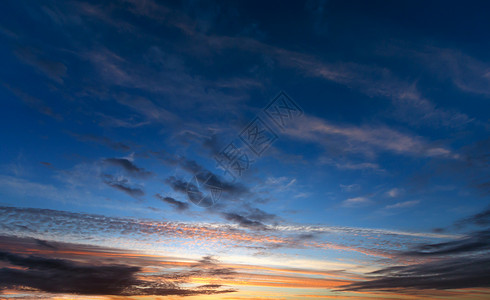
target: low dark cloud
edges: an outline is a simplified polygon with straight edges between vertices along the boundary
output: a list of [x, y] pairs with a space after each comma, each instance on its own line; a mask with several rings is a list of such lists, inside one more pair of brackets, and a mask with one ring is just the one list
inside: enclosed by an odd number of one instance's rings
[[[168, 279], [177, 280], [186, 280], [192, 277], [197, 277], [201, 278], [210, 277], [214, 277], [222, 279], [232, 279], [237, 273], [231, 268], [223, 267], [218, 260], [214, 256], [208, 255], [203, 257], [197, 262], [191, 265], [188, 270], [186, 270], [179, 272], [175, 272], [164, 276]], [[202, 288], [206, 287], [211, 288], [218, 288], [222, 285], [209, 284], [211, 285], [199, 286]]]
[[[121, 264], [103, 265], [93, 263], [82, 263], [64, 259], [56, 259], [37, 256], [24, 256], [0, 250], [0, 261], [7, 263], [18, 268], [6, 267], [0, 269], [0, 289], [33, 288], [45, 292], [54, 293], [90, 295], [113, 295], [130, 296], [147, 295], [162, 296], [173, 295], [186, 296], [205, 295], [234, 292], [230, 289], [221, 289], [220, 285], [201, 286], [196, 288], [184, 288], [177, 284], [163, 280], [146, 280], [139, 274], [143, 271], [141, 267]], [[196, 264], [197, 268], [204, 264]], [[207, 272], [207, 267], [202, 269]]]
[[400, 266], [387, 268], [371, 273], [375, 277], [373, 279], [348, 285], [344, 290], [355, 291], [366, 290], [389, 291], [393, 290], [410, 292], [410, 290], [431, 289], [439, 289], [437, 290], [490, 287], [490, 257], [471, 257], [471, 258], [436, 261], [429, 263], [406, 266]]
[[[485, 228], [483, 229], [468, 233], [463, 238], [446, 242], [440, 243], [420, 245], [413, 250], [406, 253], [407, 255], [414, 256], [430, 256], [453, 255], [469, 254], [481, 251], [490, 250], [490, 209], [488, 208], [483, 211], [462, 219], [454, 223], [455, 227], [460, 229], [466, 227], [476, 226]], [[437, 228], [438, 231], [447, 231], [449, 228]]]
[[21, 256], [7, 252], [0, 252], [0, 261], [4, 261], [16, 266], [27, 268], [26, 270], [22, 270], [7, 268], [0, 269], [0, 280], [2, 288], [14, 288], [18, 286], [25, 286], [53, 293], [68, 293], [94, 295], [95, 294], [107, 294], [116, 295], [121, 294], [126, 287], [137, 285], [134, 275], [141, 268], [121, 265], [101, 266], [97, 266], [82, 264], [77, 264], [71, 261], [56, 259], [52, 259], [34, 256]]
[[154, 196], [162, 201], [167, 203], [173, 206], [178, 210], [181, 211], [188, 210], [189, 208], [189, 204], [184, 202], [179, 201], [171, 197], [165, 197], [158, 194], [157, 194]]
[[448, 231], [453, 227], [460, 229], [467, 227], [474, 228], [474, 226], [480, 227], [480, 229], [469, 233], [459, 239], [441, 243], [429, 244], [421, 245], [417, 247], [412, 251], [406, 253], [407, 255], [414, 256], [428, 256], [451, 255], [456, 255], [470, 253], [477, 251], [490, 250], [490, 208], [483, 210], [483, 211], [462, 219], [455, 222], [454, 225], [447, 228], [437, 228], [433, 231], [440, 232]]
[[124, 178], [117, 178], [111, 175], [107, 174], [103, 174], [102, 176], [104, 183], [131, 196], [137, 198], [145, 195], [144, 191], [143, 190], [139, 188], [131, 187], [128, 180]]
[[178, 178], [174, 176], [171, 176], [167, 178], [165, 182], [171, 187], [174, 191], [182, 193], [186, 193], [188, 184], [188, 182], [180, 178]]
[[228, 278], [237, 273], [231, 268], [225, 268], [221, 266], [219, 260], [213, 256], [207, 255], [202, 258], [198, 263], [192, 266], [194, 269], [198, 269], [201, 275], [206, 274], [206, 275], [217, 276], [221, 278]]
[[110, 165], [117, 166], [122, 168], [130, 175], [137, 177], [145, 178], [150, 176], [154, 174], [153, 173], [145, 170], [144, 168], [137, 167], [134, 163], [127, 159], [123, 158], [108, 158], [104, 160], [104, 163], [106, 163]]
[[54, 245], [43, 240], [35, 239], [35, 240], [37, 244], [38, 245], [45, 248], [52, 249], [56, 249], [58, 248]]
[[413, 251], [408, 252], [405, 254], [412, 256], [434, 256], [451, 255], [470, 254], [477, 251], [490, 250], [490, 230], [483, 230], [481, 231], [475, 232], [467, 237], [457, 240], [442, 243], [428, 244], [419, 246]]
[[419, 169], [411, 178], [411, 182], [417, 190], [425, 189], [429, 189], [433, 186], [437, 186], [436, 181], [446, 180], [453, 183], [454, 186], [466, 186], [477, 192], [482, 198], [487, 198], [490, 193], [490, 138], [486, 138], [463, 147], [457, 150], [456, 159], [446, 160], [432, 160], [428, 161], [427, 165]]
[[[406, 290], [413, 291], [423, 289], [456, 289], [490, 287], [490, 240], [490, 227], [485, 229], [468, 233], [464, 237], [446, 242], [418, 245], [411, 250], [398, 254], [403, 258], [430, 258], [429, 262], [405, 266], [399, 266], [391, 267], [372, 272], [370, 277], [365, 281], [354, 283], [346, 286], [344, 290], [393, 290], [402, 291]], [[458, 225], [476, 225], [485, 226], [489, 225], [489, 213], [488, 209], [457, 222]]]
[[279, 218], [278, 217], [277, 215], [266, 212], [258, 208], [252, 207], [248, 205], [246, 205], [247, 211], [247, 216], [248, 218], [262, 222], [270, 223], [275, 221]]
[[490, 226], [490, 208], [487, 209], [470, 217], [461, 220], [455, 223], [456, 226], [461, 227], [469, 225], [486, 226]]
[[227, 220], [237, 223], [241, 226], [259, 230], [264, 230], [268, 229], [267, 224], [277, 224], [278, 217], [274, 214], [268, 213], [260, 209], [255, 207], [251, 207], [249, 204], [245, 204], [240, 212], [228, 212], [220, 214]]
[[257, 229], [265, 229], [266, 227], [264, 224], [258, 221], [250, 219], [242, 215], [235, 213], [223, 213], [222, 215], [226, 220], [231, 221], [237, 223], [241, 226], [246, 227]]

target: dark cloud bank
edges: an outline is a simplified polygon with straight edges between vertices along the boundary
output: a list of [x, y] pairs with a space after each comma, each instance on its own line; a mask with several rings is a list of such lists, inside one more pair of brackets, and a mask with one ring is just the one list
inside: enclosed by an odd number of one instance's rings
[[[22, 255], [6, 251], [0, 251], [0, 262], [7, 267], [0, 268], [0, 291], [6, 289], [34, 289], [42, 292], [87, 295], [110, 295], [131, 296], [144, 295], [165, 296], [170, 295], [189, 296], [228, 293], [236, 291], [231, 289], [222, 289], [222, 285], [204, 285], [193, 288], [185, 288], [176, 283], [169, 280], [178, 278], [180, 282], [185, 282], [190, 276], [202, 276], [225, 277], [235, 274], [232, 270], [220, 267], [218, 261], [210, 256], [206, 256], [188, 269], [177, 273], [171, 272], [159, 276], [158, 280], [149, 275], [148, 280], [142, 279], [142, 267], [123, 264], [103, 264], [96, 262], [80, 262], [67, 259], [47, 258], [42, 256]], [[42, 248], [58, 249], [46, 241], [36, 240], [35, 243]], [[17, 240], [8, 237], [5, 240]]]
[[428, 262], [412, 265], [391, 267], [372, 272], [366, 281], [358, 282], [345, 286], [344, 290], [357, 291], [365, 290], [390, 291], [397, 291], [407, 293], [414, 293], [418, 290], [425, 290], [430, 289], [439, 290], [473, 288], [490, 288], [490, 208], [455, 223], [456, 227], [477, 226], [485, 228], [471, 232], [463, 238], [441, 243], [419, 245], [412, 250], [401, 254], [402, 257], [419, 258], [428, 259]]

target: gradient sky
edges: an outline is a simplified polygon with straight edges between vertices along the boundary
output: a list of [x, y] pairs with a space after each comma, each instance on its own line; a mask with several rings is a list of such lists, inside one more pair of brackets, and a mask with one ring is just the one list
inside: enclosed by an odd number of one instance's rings
[[[485, 1], [165, 1], [148, 0], [92, 1], [32, 1], [2, 1], [0, 12], [0, 141], [0, 299], [467, 299], [490, 299], [490, 4]], [[231, 177], [216, 161], [231, 142], [251, 162], [240, 176]], [[275, 139], [258, 156], [242, 140], [255, 121]], [[276, 107], [280, 97], [296, 107], [281, 129], [266, 113], [266, 107]], [[214, 205], [196, 205], [193, 201], [212, 192], [206, 182], [218, 189]], [[289, 112], [279, 107], [284, 116]]]

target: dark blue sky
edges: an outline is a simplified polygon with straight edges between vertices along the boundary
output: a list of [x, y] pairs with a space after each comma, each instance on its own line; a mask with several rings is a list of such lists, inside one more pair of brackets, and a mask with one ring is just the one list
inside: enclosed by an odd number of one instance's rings
[[[265, 254], [273, 261], [287, 256], [311, 262], [349, 262], [367, 272], [387, 265], [365, 257], [366, 253], [393, 253], [412, 249], [421, 243], [437, 243], [461, 237], [473, 238], [479, 223], [462, 221], [488, 212], [489, 197], [490, 67], [490, 4], [482, 1], [170, 1], [6, 1], [0, 11], [0, 97], [2, 105], [0, 112], [0, 204], [10, 212], [0, 233], [73, 243], [90, 243], [110, 247], [117, 241], [129, 249], [140, 249], [146, 240], [134, 232], [128, 236], [116, 230], [103, 236], [89, 230], [76, 235], [70, 229], [59, 227], [60, 219], [47, 217], [25, 225], [20, 209], [43, 209], [134, 220], [212, 224], [254, 233], [270, 230], [282, 238], [298, 233], [298, 240], [308, 240], [307, 245], [258, 249], [212, 245], [204, 254], [176, 238], [170, 245], [149, 249], [190, 255], [216, 254], [235, 262]], [[240, 142], [240, 133], [256, 116], [267, 122], [278, 138], [259, 156], [250, 156], [254, 161], [243, 175], [231, 180], [214, 159], [231, 141]], [[304, 112], [292, 121], [282, 130], [269, 121], [262, 110], [283, 90]], [[194, 179], [209, 180], [222, 191], [216, 204], [208, 208], [195, 205], [187, 190]], [[320, 243], [340, 244], [341, 253], [328, 251]], [[381, 236], [387, 239], [377, 244], [369, 240]], [[40, 230], [24, 229], [37, 222]], [[203, 185], [198, 193], [211, 191]]]

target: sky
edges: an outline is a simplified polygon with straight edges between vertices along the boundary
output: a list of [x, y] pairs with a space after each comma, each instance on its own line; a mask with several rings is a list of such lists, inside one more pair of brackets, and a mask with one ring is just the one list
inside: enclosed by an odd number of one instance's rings
[[490, 19], [490, 4], [485, 1], [200, 1], [117, 0], [111, 1], [27, 1], [4, 1], [0, 10], [0, 299], [377, 299], [490, 299]]

